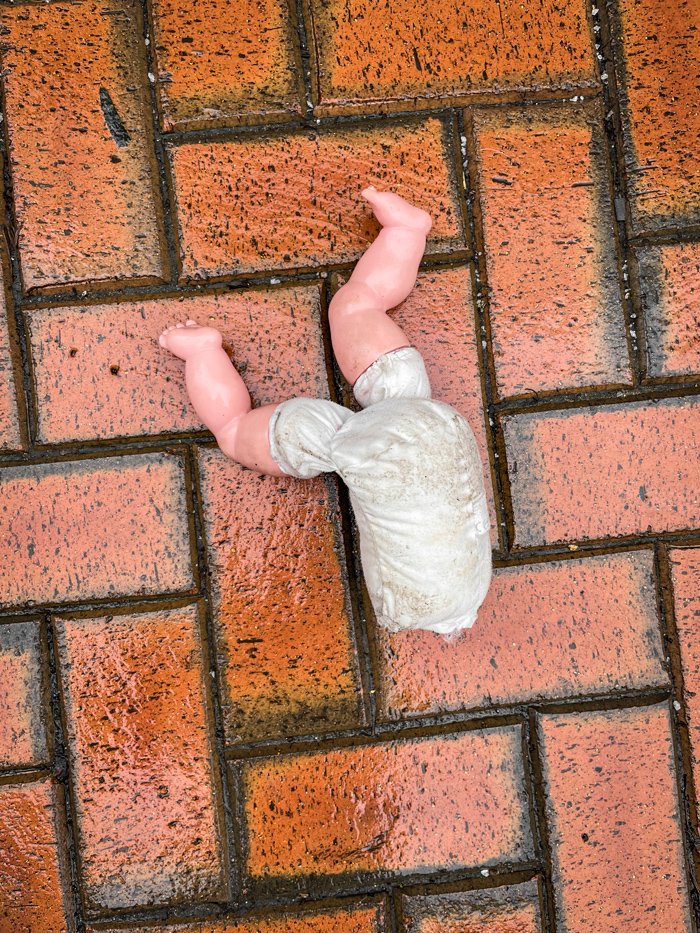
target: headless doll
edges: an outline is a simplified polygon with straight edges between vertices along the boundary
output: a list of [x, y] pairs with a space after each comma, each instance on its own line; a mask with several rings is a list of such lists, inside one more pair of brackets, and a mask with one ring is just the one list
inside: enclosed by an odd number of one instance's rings
[[194, 408], [228, 457], [263, 474], [307, 478], [335, 470], [346, 483], [359, 530], [363, 572], [378, 622], [391, 630], [426, 629], [448, 635], [472, 625], [489, 586], [491, 571], [489, 522], [481, 465], [473, 434], [464, 419], [451, 407], [431, 399], [430, 385], [421, 356], [385, 312], [402, 302], [413, 288], [431, 224], [430, 216], [393, 193], [368, 188], [363, 192], [383, 230], [358, 262], [348, 282], [335, 294], [328, 311], [334, 354], [363, 411], [357, 413], [326, 400], [298, 398], [253, 409], [246, 387], [222, 347], [221, 333], [192, 321], [169, 328], [160, 336], [160, 344], [185, 361], [186, 386]]

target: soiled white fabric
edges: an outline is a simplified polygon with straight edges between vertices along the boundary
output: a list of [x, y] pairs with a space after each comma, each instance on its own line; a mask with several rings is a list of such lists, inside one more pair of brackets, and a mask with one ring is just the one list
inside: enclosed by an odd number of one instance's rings
[[488, 512], [480, 460], [474, 436], [465, 420], [452, 407], [430, 399], [430, 387], [421, 356], [414, 349], [402, 349], [381, 357], [356, 382], [355, 395], [366, 410], [355, 413], [328, 401], [299, 398], [280, 404], [270, 424], [271, 453], [285, 474], [305, 478], [335, 470], [347, 485], [360, 534], [361, 556], [366, 585], [379, 623], [391, 630], [422, 629], [448, 634], [473, 625], [491, 578], [491, 550]]

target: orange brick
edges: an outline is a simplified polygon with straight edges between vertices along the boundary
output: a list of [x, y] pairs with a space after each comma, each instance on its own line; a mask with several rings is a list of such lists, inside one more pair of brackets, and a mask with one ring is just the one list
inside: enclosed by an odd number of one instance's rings
[[219, 667], [222, 674], [222, 701], [227, 739], [232, 742], [309, 733], [358, 725], [360, 718], [360, 685], [347, 597], [344, 588], [345, 573], [336, 495], [330, 481], [320, 478], [305, 482], [289, 478], [264, 477], [243, 468], [213, 449], [200, 451], [204, 511], [213, 589]]
[[17, 450], [24, 447], [20, 431], [17, 404], [15, 377], [10, 338], [7, 321], [8, 310], [5, 295], [2, 270], [0, 266], [0, 450]]
[[470, 269], [465, 267], [421, 274], [415, 288], [406, 301], [390, 314], [404, 330], [411, 342], [424, 356], [434, 397], [453, 406], [467, 419], [476, 437], [483, 467], [491, 518], [492, 538], [495, 545], [498, 540], [493, 491], [491, 479], [483, 395], [479, 367]]
[[595, 85], [591, 35], [586, 7], [582, 0], [538, 0], [527, 5], [513, 0], [484, 0], [468, 9], [462, 4], [447, 5], [434, 0], [419, 6], [409, 0], [395, 0], [391, 4], [356, 0], [308, 0], [311, 9], [320, 111], [346, 112], [353, 104], [376, 109], [385, 100], [410, 109], [446, 97], [466, 98], [478, 92], [518, 92], [543, 88], [558, 89]]
[[579, 714], [543, 716], [540, 727], [544, 750], [544, 773], [558, 923], [570, 933], [627, 929], [645, 933], [692, 930], [686, 887], [669, 713], [665, 706]]
[[393, 634], [377, 630], [381, 713], [385, 718], [520, 703], [529, 701], [668, 685], [656, 608], [652, 552], [637, 552], [497, 569], [487, 598], [474, 627], [452, 642], [427, 631]]
[[632, 214], [635, 225], [646, 230], [655, 230], [685, 222], [696, 223], [700, 222], [700, 175], [697, 170], [697, 153], [700, 146], [700, 114], [697, 107], [697, 89], [700, 82], [700, 58], [697, 53], [697, 33], [700, 28], [700, 11], [695, 0], [674, 0], [661, 4], [651, 0], [619, 0], [621, 20], [616, 29], [625, 78], [621, 85], [625, 146]]
[[170, 149], [180, 227], [182, 275], [187, 279], [225, 276], [235, 273], [315, 266], [354, 261], [375, 237], [379, 228], [359, 192], [369, 184], [391, 189], [429, 210], [435, 220], [427, 252], [446, 252], [465, 246], [452, 159], [452, 147], [447, 126], [437, 119], [367, 128], [262, 136], [225, 143], [190, 144]]
[[72, 909], [67, 881], [68, 875], [67, 866], [63, 865], [60, 824], [56, 801], [56, 792], [50, 780], [24, 784], [0, 786], [0, 930], [7, 933], [72, 933], [74, 926], [69, 914]]
[[206, 683], [208, 673], [203, 659], [197, 610], [190, 608], [139, 615], [57, 621], [56, 628], [78, 834], [80, 865], [86, 899], [92, 908], [118, 908], [141, 905], [152, 906], [224, 898], [221, 836]]
[[156, 593], [192, 589], [193, 581], [182, 470], [179, 458], [159, 454], [6, 468], [0, 475], [0, 564], [5, 569], [0, 584], [0, 605], [15, 605], [70, 602], [119, 595]]
[[700, 524], [700, 476], [697, 453], [700, 443], [700, 406], [697, 399], [688, 398], [575, 410], [518, 415], [505, 420], [504, 430], [508, 452], [517, 546], [537, 545], [570, 539], [589, 539], [692, 528]]
[[28, 4], [4, 9], [3, 23], [7, 29], [3, 54], [5, 98], [23, 282], [27, 289], [93, 280], [160, 279], [162, 275], [161, 243], [154, 193], [155, 175], [151, 150], [146, 91], [141, 87], [145, 69], [138, 51], [138, 38], [142, 31], [138, 4], [132, 0], [87, 0], [77, 3]]
[[[383, 933], [384, 929], [384, 911], [382, 907], [365, 907], [361, 905], [342, 909], [318, 912], [290, 913], [262, 916], [240, 920], [219, 920], [199, 922], [194, 924], [180, 925], [139, 926], [124, 930], [124, 933]], [[99, 933], [97, 928], [88, 927], [88, 933]]]
[[629, 383], [631, 378], [620, 295], [604, 140], [595, 124], [603, 121], [598, 107], [572, 108], [568, 105], [513, 111], [496, 110], [479, 113], [475, 126], [478, 180], [483, 216], [494, 358], [499, 394], [513, 396], [591, 385]]
[[700, 797], [700, 632], [698, 628], [698, 621], [700, 617], [700, 548], [676, 549], [670, 552], [675, 609], [675, 617], [681, 653], [685, 707], [693, 758], [693, 769], [695, 780], [696, 802]]
[[485, 865], [527, 857], [531, 850], [521, 756], [520, 731], [512, 727], [451, 736], [380, 744], [250, 762], [242, 764], [247, 848], [247, 871], [254, 882], [267, 883], [311, 875], [341, 875], [347, 872], [412, 872]]
[[652, 376], [692, 375], [700, 371], [700, 243], [687, 243], [640, 250], [638, 254], [646, 332], [648, 374]]
[[26, 768], [41, 765], [48, 760], [45, 715], [45, 686], [43, 678], [40, 645], [40, 628], [37, 622], [29, 621], [0, 625], [0, 768]]
[[259, 0], [234, 8], [224, 0], [189, 1], [184, 3], [173, 0], [154, 0], [152, 14], [162, 119], [165, 130], [203, 127], [284, 118], [300, 113], [301, 73], [289, 5], [283, 0]]
[[404, 933], [541, 933], [537, 885], [534, 881], [529, 883], [459, 893], [403, 897]]
[[38, 441], [45, 443], [144, 435], [204, 429], [189, 401], [185, 387], [184, 364], [158, 346], [157, 337], [167, 325], [190, 318], [221, 328], [226, 346], [243, 372], [254, 403], [266, 404], [296, 393], [313, 396], [327, 393], [325, 365], [312, 357], [308, 347], [317, 347], [322, 357], [319, 290], [315, 287], [244, 291], [229, 294], [104, 305], [89, 308], [67, 307], [36, 310], [28, 316], [37, 398], [39, 402]]

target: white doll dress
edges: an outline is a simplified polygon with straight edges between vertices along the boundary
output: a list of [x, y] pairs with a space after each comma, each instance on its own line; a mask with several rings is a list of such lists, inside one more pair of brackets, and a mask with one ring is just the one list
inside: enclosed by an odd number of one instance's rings
[[326, 400], [295, 398], [278, 405], [269, 425], [271, 454], [285, 474], [306, 479], [324, 472], [336, 471], [347, 486], [359, 530], [362, 569], [378, 623], [392, 631], [422, 629], [448, 634], [473, 625], [491, 579], [491, 550], [488, 513], [481, 463], [473, 434], [466, 421], [451, 407], [431, 399], [431, 390], [421, 355], [413, 348], [403, 348], [380, 357], [356, 382], [353, 393], [364, 410], [357, 413]]

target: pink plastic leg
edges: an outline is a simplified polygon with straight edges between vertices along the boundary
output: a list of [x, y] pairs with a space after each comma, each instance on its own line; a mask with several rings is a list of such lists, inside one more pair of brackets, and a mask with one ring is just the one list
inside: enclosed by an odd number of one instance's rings
[[215, 436], [220, 447], [226, 455], [246, 466], [259, 472], [274, 475], [284, 475], [270, 454], [269, 441], [269, 421], [277, 406], [271, 405], [252, 410], [249, 394], [243, 381], [223, 349], [221, 334], [214, 328], [198, 326], [193, 320], [184, 325], [180, 324], [165, 331], [160, 337], [160, 344], [186, 362], [186, 384], [190, 399], [198, 415]]
[[409, 345], [406, 335], [385, 313], [405, 299], [413, 288], [431, 224], [430, 216], [393, 193], [378, 191], [370, 186], [362, 195], [371, 205], [377, 218], [383, 227], [377, 238], [360, 259], [347, 283], [336, 293], [330, 305], [329, 318], [334, 352], [342, 373], [351, 385], [381, 355]]

